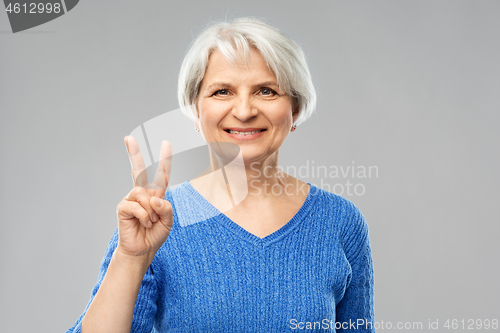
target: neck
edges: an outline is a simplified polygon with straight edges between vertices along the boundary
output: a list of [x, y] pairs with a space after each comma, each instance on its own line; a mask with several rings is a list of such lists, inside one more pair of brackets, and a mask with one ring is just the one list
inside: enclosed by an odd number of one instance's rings
[[244, 201], [265, 200], [281, 195], [285, 194], [284, 188], [292, 182], [293, 177], [282, 172], [278, 165], [278, 160], [279, 152], [277, 151], [273, 154], [264, 160], [260, 161], [245, 162], [240, 151], [236, 154], [218, 154], [216, 149], [210, 149], [211, 166], [199, 177], [190, 182], [196, 189], [216, 207], [228, 207], [232, 208]]

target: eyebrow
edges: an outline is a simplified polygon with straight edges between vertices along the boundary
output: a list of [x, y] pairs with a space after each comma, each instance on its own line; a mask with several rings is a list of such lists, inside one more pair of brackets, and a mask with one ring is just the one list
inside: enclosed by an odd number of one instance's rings
[[[233, 87], [232, 86], [232, 85], [228, 83], [224, 82], [214, 82], [209, 86], [205, 89], [209, 90], [214, 87], [227, 88]], [[265, 81], [254, 85], [254, 87], [269, 86], [274, 86], [278, 87], [278, 86], [277, 82], [273, 81]]]

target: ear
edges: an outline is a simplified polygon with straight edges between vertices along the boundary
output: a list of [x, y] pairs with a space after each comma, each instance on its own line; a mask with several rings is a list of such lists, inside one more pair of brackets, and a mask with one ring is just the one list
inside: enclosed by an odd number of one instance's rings
[[198, 122], [196, 121], [194, 124], [194, 128], [196, 132], [200, 133], [201, 131], [201, 129]]
[[298, 107], [293, 111], [292, 116], [292, 121], [295, 123], [299, 115], [299, 111]]
[[297, 119], [299, 114], [299, 105], [298, 101], [296, 97], [292, 97], [292, 115], [293, 122], [294, 124]]
[[190, 106], [193, 108], [196, 113], [196, 120], [194, 122], [194, 127], [197, 132], [199, 132], [200, 125], [199, 120], [200, 122], [200, 115], [197, 102], [196, 102]]
[[[298, 118], [299, 114], [299, 106], [295, 102], [293, 106], [292, 117], [292, 123], [294, 124]], [[292, 132], [296, 130], [296, 127], [292, 127], [291, 132]]]

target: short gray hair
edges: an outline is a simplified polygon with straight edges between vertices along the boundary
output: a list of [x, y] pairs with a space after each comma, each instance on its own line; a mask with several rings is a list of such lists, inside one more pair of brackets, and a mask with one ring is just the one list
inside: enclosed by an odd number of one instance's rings
[[298, 107], [298, 116], [293, 125], [298, 125], [307, 119], [315, 109], [316, 103], [316, 94], [305, 56], [300, 46], [279, 30], [258, 19], [252, 18], [239, 18], [231, 22], [219, 22], [208, 27], [197, 37], [186, 55], [181, 66], [178, 82], [178, 100], [183, 113], [196, 122], [198, 116], [195, 104], [198, 98], [201, 84], [207, 67], [210, 54], [215, 50], [219, 50], [230, 62], [240, 64], [239, 55], [242, 51], [246, 56], [246, 61], [250, 60], [250, 47], [256, 48], [261, 54], [270, 69], [275, 74], [280, 88], [293, 97], [295, 107]]

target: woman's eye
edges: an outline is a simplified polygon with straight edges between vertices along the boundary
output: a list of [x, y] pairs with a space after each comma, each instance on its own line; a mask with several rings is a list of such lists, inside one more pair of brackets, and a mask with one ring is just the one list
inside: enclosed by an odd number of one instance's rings
[[273, 96], [277, 94], [274, 90], [268, 88], [265, 88], [261, 89], [261, 94], [265, 96]]
[[227, 96], [229, 94], [228, 90], [224, 89], [222, 89], [217, 91], [212, 95], [214, 96], [218, 95], [219, 96]]

